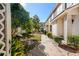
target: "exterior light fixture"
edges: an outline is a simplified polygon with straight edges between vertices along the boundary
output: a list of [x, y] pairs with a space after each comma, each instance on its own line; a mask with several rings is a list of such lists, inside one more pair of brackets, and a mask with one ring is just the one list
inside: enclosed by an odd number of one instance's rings
[[72, 21], [72, 25], [74, 21], [74, 20], [73, 18]]

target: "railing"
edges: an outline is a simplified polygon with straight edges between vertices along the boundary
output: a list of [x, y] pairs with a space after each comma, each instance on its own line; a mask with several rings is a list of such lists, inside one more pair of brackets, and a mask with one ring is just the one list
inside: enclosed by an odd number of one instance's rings
[[54, 12], [51, 17], [53, 19], [54, 18], [59, 14], [68, 8], [73, 6], [79, 3], [61, 3]]

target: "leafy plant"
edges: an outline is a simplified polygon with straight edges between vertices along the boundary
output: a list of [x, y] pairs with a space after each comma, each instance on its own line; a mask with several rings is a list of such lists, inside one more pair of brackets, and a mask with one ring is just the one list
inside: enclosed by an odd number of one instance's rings
[[0, 56], [3, 56], [4, 54], [5, 53], [0, 53]]
[[29, 21], [28, 19], [26, 25], [26, 30], [28, 34], [31, 34], [33, 31], [33, 21], [30, 17]]
[[[30, 35], [33, 31], [38, 32], [39, 30], [39, 17], [36, 15], [32, 17], [34, 18], [30, 18], [29, 16], [29, 12], [28, 12], [18, 3], [13, 3], [15, 4], [11, 4], [11, 17], [12, 21], [11, 19], [12, 25], [12, 34], [13, 32], [12, 36], [13, 37], [12, 40], [11, 44], [12, 42], [11, 49], [11, 55], [14, 56], [20, 56], [25, 55], [26, 52], [24, 51], [26, 50], [23, 44], [20, 39], [21, 38], [16, 36], [17, 30], [16, 31], [17, 27], [21, 27], [23, 29], [21, 30], [26, 30], [26, 33], [20, 33], [23, 35], [22, 38], [26, 38], [24, 37], [30, 38]], [[40, 37], [35, 35], [33, 38], [36, 40], [40, 40]], [[27, 46], [27, 49], [32, 49], [32, 46]]]
[[79, 36], [77, 35], [71, 35], [73, 36], [68, 36], [68, 45], [69, 43], [72, 47], [77, 49], [79, 46]]
[[51, 32], [47, 32], [46, 35], [51, 38], [53, 38], [53, 36]]
[[59, 44], [61, 44], [61, 42], [63, 39], [63, 37], [59, 36], [54, 36], [55, 43], [56, 42]]
[[20, 40], [13, 38], [12, 40], [11, 51], [11, 55], [14, 56], [24, 56], [25, 55], [24, 52], [24, 46], [22, 42]]
[[34, 45], [26, 45], [25, 48], [26, 48], [26, 52], [31, 50], [36, 46]]
[[32, 19], [33, 19], [33, 23], [35, 23], [33, 25], [35, 30], [33, 31], [38, 32], [39, 32], [40, 26], [39, 20], [40, 21], [38, 16], [36, 15], [34, 15]]
[[15, 3], [11, 4], [11, 17], [12, 21], [11, 19], [12, 25], [12, 30], [18, 28], [16, 27], [21, 27], [22, 29], [26, 29], [26, 25], [27, 19], [28, 21], [30, 17], [29, 16], [29, 12], [28, 12], [18, 3]]

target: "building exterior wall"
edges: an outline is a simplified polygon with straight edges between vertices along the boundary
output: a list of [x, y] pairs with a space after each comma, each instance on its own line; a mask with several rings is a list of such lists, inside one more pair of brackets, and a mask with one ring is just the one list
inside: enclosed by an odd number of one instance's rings
[[78, 4], [79, 3], [61, 3], [53, 13], [53, 18], [54, 18], [65, 10], [66, 10], [66, 9]]
[[[78, 29], [79, 31], [79, 26], [78, 28], [79, 24], [79, 20], [78, 22], [79, 16], [79, 8], [77, 8], [70, 10], [68, 13], [68, 35], [77, 35], [79, 33]], [[72, 21], [72, 20], [74, 20], [73, 24]]]
[[[53, 19], [51, 19], [52, 29], [52, 34], [58, 36], [63, 35], [64, 37], [64, 41], [67, 45], [67, 37], [70, 35], [79, 35], [79, 26], [78, 28], [79, 24], [79, 4], [77, 3], [62, 3], [58, 5], [50, 17]], [[72, 24], [72, 20], [74, 20], [73, 22]]]
[[65, 4], [64, 6], [65, 3], [62, 3], [57, 9], [57, 14], [56, 15], [60, 14], [65, 8]]
[[79, 35], [79, 15], [76, 16], [72, 19], [75, 19], [72, 25], [72, 35]]
[[52, 34], [57, 36], [57, 21], [55, 21], [52, 25]]
[[63, 25], [63, 19], [61, 18], [57, 20], [57, 26], [58, 24], [57, 28], [58, 26], [57, 31], [57, 32], [59, 36], [63, 36], [63, 29], [64, 25], [63, 27], [64, 23]]
[[47, 22], [45, 24], [45, 29], [47, 32], [51, 32], [51, 21], [50, 23], [51, 18], [49, 18]]

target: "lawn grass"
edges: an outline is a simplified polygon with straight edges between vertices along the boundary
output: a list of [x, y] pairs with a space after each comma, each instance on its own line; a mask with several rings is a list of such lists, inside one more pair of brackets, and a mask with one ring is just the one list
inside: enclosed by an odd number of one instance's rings
[[39, 34], [33, 34], [30, 36], [30, 40], [42, 41], [41, 40], [41, 35]]

